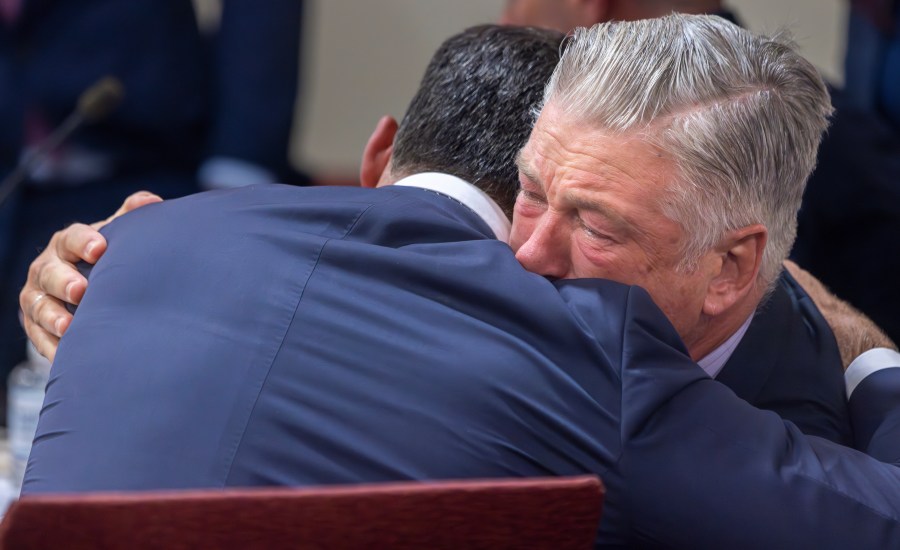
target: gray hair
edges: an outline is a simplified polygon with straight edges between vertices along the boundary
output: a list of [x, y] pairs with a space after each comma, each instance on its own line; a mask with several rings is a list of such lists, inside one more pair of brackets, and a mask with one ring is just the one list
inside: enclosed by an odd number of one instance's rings
[[777, 277], [796, 236], [796, 217], [807, 179], [815, 165], [817, 149], [832, 110], [829, 94], [817, 70], [797, 53], [794, 44], [782, 36], [772, 38], [756, 35], [715, 16], [671, 15], [663, 18], [597, 25], [589, 29], [576, 29], [545, 91], [544, 102], [612, 134], [635, 133], [672, 155], [680, 171], [661, 204], [664, 214], [686, 230], [681, 270], [693, 270], [702, 254], [721, 242], [728, 231], [759, 223], [768, 229], [768, 240], [760, 270], [760, 284], [770, 286]]

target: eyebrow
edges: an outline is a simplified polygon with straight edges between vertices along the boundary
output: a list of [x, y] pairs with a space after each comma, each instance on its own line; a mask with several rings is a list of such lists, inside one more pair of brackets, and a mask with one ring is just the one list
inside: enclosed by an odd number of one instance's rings
[[531, 169], [531, 168], [524, 159], [524, 149], [517, 154], [516, 163], [518, 170], [529, 180], [542, 188], [543, 188], [539, 175]]

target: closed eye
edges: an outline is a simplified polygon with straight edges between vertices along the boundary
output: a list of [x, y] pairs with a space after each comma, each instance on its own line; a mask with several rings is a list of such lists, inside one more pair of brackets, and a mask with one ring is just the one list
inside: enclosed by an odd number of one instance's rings
[[520, 197], [528, 201], [539, 204], [546, 204], [546, 198], [542, 195], [529, 190], [524, 188], [520, 189]]
[[578, 222], [584, 234], [593, 240], [600, 241], [604, 241], [614, 243], [618, 243], [619, 241], [611, 236], [611, 235], [603, 231], [589, 225], [585, 221], [579, 217]]

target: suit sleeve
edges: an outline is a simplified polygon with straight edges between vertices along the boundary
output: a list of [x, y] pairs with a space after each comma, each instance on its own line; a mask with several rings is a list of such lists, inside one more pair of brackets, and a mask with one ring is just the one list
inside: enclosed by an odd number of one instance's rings
[[[731, 548], [804, 547], [900, 548], [900, 469], [862, 453], [801, 432], [792, 423], [783, 421], [777, 414], [756, 409], [734, 395], [728, 388], [708, 378], [679, 348], [671, 345], [674, 332], [641, 289], [633, 289], [626, 310], [622, 364], [622, 425], [625, 450], [621, 464], [636, 543], [684, 547], [727, 547]], [[897, 431], [899, 400], [887, 398], [882, 404], [880, 433], [877, 428], [872, 442], [884, 441]], [[883, 373], [897, 383], [896, 368]], [[885, 386], [873, 378], [867, 382]]]
[[900, 405], [900, 365], [900, 361], [895, 366], [878, 370], [867, 376], [857, 385], [850, 396], [849, 402], [851, 418], [853, 425], [856, 448], [860, 449], [882, 461], [900, 464]]

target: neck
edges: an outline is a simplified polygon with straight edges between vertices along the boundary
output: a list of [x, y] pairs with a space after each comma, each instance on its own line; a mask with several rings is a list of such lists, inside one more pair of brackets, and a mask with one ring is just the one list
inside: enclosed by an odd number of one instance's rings
[[727, 310], [716, 316], [705, 316], [684, 339], [690, 355], [694, 361], [699, 361], [724, 343], [741, 328], [744, 323], [755, 311], [758, 306], [763, 294], [757, 290], [746, 296]]

